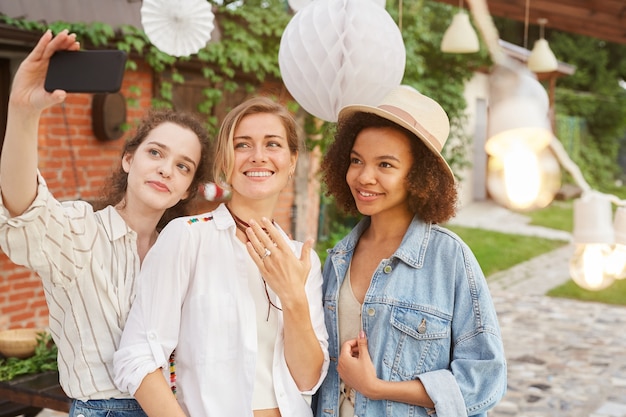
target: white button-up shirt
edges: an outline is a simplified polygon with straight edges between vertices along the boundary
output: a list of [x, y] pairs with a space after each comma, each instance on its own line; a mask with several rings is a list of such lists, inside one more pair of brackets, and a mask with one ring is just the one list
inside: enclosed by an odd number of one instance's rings
[[[134, 393], [146, 375], [159, 368], [167, 369], [169, 355], [176, 348], [176, 375], [177, 397], [186, 414], [192, 416], [252, 416], [252, 400], [257, 354], [257, 344], [255, 303], [249, 289], [246, 257], [250, 256], [237, 239], [235, 223], [225, 206], [221, 204], [215, 211], [198, 216], [176, 219], [168, 224], [144, 260], [135, 302], [128, 319], [119, 350], [115, 355], [116, 382], [121, 389]], [[325, 376], [328, 366], [327, 336], [322, 307], [322, 282], [319, 258], [313, 250], [311, 256], [312, 265], [306, 284], [311, 320], [325, 359], [318, 383], [311, 391], [303, 392], [299, 391], [288, 369], [284, 355], [282, 313], [278, 311], [278, 335], [274, 349], [273, 370], [274, 389], [282, 416], [296, 417], [312, 415], [307, 398], [316, 391]], [[302, 243], [292, 241], [281, 231], [296, 255], [300, 256]], [[269, 294], [275, 304], [280, 306], [280, 301], [268, 286]]]
[[82, 400], [131, 397], [128, 393], [119, 391], [113, 381], [113, 355], [118, 345], [134, 294], [133, 289], [140, 266], [136, 243], [136, 233], [129, 228], [112, 206], [95, 213], [91, 205], [83, 201], [58, 202], [50, 193], [43, 179], [40, 175], [36, 199], [21, 216], [11, 217], [4, 206], [0, 205], [0, 248], [13, 262], [33, 270], [41, 277], [49, 310], [49, 329], [58, 350], [58, 364], [61, 386], [69, 397]]

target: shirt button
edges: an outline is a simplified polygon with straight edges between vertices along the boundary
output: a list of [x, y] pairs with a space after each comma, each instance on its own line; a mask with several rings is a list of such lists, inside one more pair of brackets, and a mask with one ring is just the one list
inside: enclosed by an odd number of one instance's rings
[[386, 273], [387, 274], [391, 273], [393, 269], [392, 268], [390, 265], [386, 265], [383, 270], [385, 274]]
[[150, 340], [156, 340], [156, 335], [153, 333], [149, 333], [148, 338]]
[[375, 309], [371, 307], [367, 309], [367, 314], [370, 316], [374, 316], [375, 314]]

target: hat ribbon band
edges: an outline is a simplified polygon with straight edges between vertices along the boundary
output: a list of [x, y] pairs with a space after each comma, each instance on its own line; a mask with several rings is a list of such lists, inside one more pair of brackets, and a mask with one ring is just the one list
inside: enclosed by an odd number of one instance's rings
[[425, 140], [438, 151], [441, 151], [442, 147], [439, 141], [431, 134], [412, 116], [407, 112], [397, 107], [389, 105], [384, 104], [377, 107], [379, 108], [393, 114], [401, 119], [413, 127], [420, 132], [421, 136], [420, 137]]

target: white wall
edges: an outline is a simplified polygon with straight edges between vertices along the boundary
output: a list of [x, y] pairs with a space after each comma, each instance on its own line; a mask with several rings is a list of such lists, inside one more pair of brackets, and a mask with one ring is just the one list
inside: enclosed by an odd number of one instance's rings
[[472, 202], [486, 199], [486, 184], [485, 180], [487, 159], [484, 147], [486, 136], [488, 93], [488, 74], [482, 73], [476, 73], [472, 79], [467, 82], [464, 95], [467, 103], [465, 132], [471, 137], [466, 156], [471, 165], [457, 173], [462, 177], [459, 187], [459, 207], [463, 207]]

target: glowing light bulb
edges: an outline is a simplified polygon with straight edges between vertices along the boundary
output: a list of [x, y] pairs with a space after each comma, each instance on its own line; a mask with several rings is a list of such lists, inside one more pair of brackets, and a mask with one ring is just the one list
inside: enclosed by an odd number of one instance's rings
[[548, 147], [536, 151], [522, 141], [510, 144], [505, 151], [489, 157], [488, 168], [487, 187], [491, 197], [499, 204], [516, 211], [527, 211], [545, 207], [552, 201], [561, 184], [560, 168], [558, 162]]
[[513, 150], [505, 155], [503, 159], [504, 166], [503, 177], [506, 189], [507, 195], [512, 205], [521, 208], [531, 206], [538, 196], [541, 184], [539, 162], [536, 154], [529, 149], [524, 147], [519, 147], [519, 149]]
[[614, 282], [614, 275], [610, 272], [614, 267], [609, 259], [613, 253], [614, 231], [613, 231], [611, 202], [603, 195], [593, 192], [584, 193], [581, 198], [574, 201], [573, 206], [574, 221], [573, 238], [575, 245], [575, 251], [570, 261], [570, 274], [575, 283], [585, 289], [595, 291], [606, 288]]
[[581, 244], [577, 245], [574, 255], [571, 259], [570, 264], [570, 274], [575, 283], [586, 290], [597, 291], [606, 288], [612, 284], [614, 280], [613, 276], [607, 273], [607, 260], [611, 253], [611, 247], [607, 244], [594, 243], [592, 244]]
[[611, 276], [615, 279], [622, 279], [626, 278], [626, 246], [620, 244], [616, 244], [613, 250], [606, 260], [605, 270], [607, 274]]
[[626, 279], [626, 207], [618, 207], [615, 213], [614, 220], [614, 225], [615, 245], [607, 266], [609, 272], [617, 279]]

